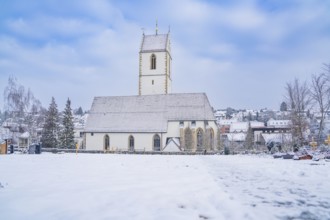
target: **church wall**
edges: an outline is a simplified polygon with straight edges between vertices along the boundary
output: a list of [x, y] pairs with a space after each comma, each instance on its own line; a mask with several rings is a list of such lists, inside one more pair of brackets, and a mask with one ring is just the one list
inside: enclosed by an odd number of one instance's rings
[[86, 146], [86, 150], [103, 150], [103, 142], [104, 134], [97, 133], [93, 133], [93, 137], [91, 134], [92, 133], [85, 133]]
[[166, 137], [180, 137], [180, 126], [179, 121], [170, 121], [169, 123], [168, 121], [168, 126], [167, 130]]
[[[86, 150], [104, 150], [104, 138], [106, 134], [108, 134], [110, 139], [110, 150], [128, 150], [129, 142], [129, 137], [131, 134], [134, 138], [134, 146], [135, 150], [148, 151], [153, 151], [153, 138], [156, 133], [95, 133], [94, 133], [92, 137], [91, 133], [86, 133]], [[192, 128], [193, 134], [193, 144], [192, 149], [196, 149], [196, 133], [198, 128], [203, 129], [204, 134], [207, 128], [212, 128], [214, 132], [214, 141], [213, 145], [215, 149], [216, 143], [216, 138], [217, 126], [214, 121], [208, 121], [208, 126], [206, 126], [204, 121], [196, 121], [196, 126], [192, 126], [191, 121], [184, 121], [184, 125], [182, 128], [183, 130], [188, 127]], [[168, 124], [168, 128], [167, 133], [158, 133], [161, 138], [161, 146], [163, 149], [166, 145], [167, 138], [172, 137], [176, 137], [181, 138], [182, 134], [180, 132], [180, 121], [169, 121]]]
[[[166, 140], [167, 137], [173, 137], [184, 138], [182, 133], [183, 132], [185, 128], [189, 127], [192, 129], [193, 133], [193, 144], [192, 149], [196, 149], [196, 133], [198, 128], [201, 128], [205, 134], [207, 128], [212, 128], [214, 133], [214, 141], [212, 144], [214, 149], [216, 145], [216, 140], [217, 126], [215, 122], [213, 121], [208, 121], [208, 125], [206, 125], [204, 121], [196, 121], [196, 125], [194, 126], [192, 125], [192, 121], [184, 121], [184, 123], [183, 127], [180, 127], [180, 121], [171, 121], [169, 122], [168, 123], [168, 129], [164, 139]], [[164, 147], [166, 144], [166, 142], [164, 142]], [[180, 134], [180, 129], [182, 129], [181, 132]]]
[[[129, 138], [131, 134], [134, 138], [134, 146], [135, 150], [148, 151], [152, 151], [153, 149], [153, 138], [155, 134], [158, 134], [161, 138], [162, 142], [164, 142], [164, 137], [162, 141], [162, 136], [164, 136], [160, 133], [94, 133], [92, 137], [90, 133], [86, 133], [86, 150], [104, 150], [104, 139], [105, 135], [108, 135], [110, 139], [110, 150], [124, 150], [124, 151], [128, 150], [129, 142]], [[166, 145], [162, 145], [163, 148]], [[166, 137], [165, 140], [166, 142]]]
[[[180, 121], [170, 121], [169, 123], [168, 121], [168, 126], [167, 137], [180, 137]], [[196, 121], [196, 126], [192, 126], [192, 121], [184, 121], [184, 124], [183, 129], [187, 128], [188, 127], [197, 129], [198, 128], [202, 128], [204, 132], [205, 131], [207, 127], [204, 121]], [[212, 128], [215, 132], [217, 130], [217, 126], [215, 122], [213, 121], [208, 121], [208, 127]]]
[[[141, 91], [141, 95], [156, 94], [164, 94], [165, 92], [165, 77], [163, 76], [143, 76], [141, 79], [141, 84], [142, 88]], [[152, 84], [152, 79], [154, 82], [154, 84]]]

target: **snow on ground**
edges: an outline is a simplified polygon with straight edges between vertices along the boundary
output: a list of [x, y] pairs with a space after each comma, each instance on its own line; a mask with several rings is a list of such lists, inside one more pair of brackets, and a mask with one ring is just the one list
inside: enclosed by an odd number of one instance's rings
[[330, 182], [329, 174], [330, 162], [298, 161], [251, 156], [224, 156], [140, 155], [84, 154], [44, 154], [38, 155], [0, 155], [0, 219], [7, 219], [158, 219], [309, 219], [330, 219]]

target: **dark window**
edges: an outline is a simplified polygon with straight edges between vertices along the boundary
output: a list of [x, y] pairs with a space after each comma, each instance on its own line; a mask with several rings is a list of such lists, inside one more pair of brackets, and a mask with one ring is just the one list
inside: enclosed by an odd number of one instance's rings
[[154, 151], [160, 151], [160, 138], [158, 134], [156, 134], [153, 139], [153, 145]]
[[202, 129], [198, 129], [197, 134], [197, 151], [199, 151], [203, 150], [203, 133]]
[[110, 139], [108, 135], [105, 135], [104, 140], [104, 150], [109, 150], [110, 144]]
[[91, 133], [91, 136], [95, 135], [93, 134], [95, 133]]
[[154, 85], [154, 80], [152, 80], [152, 85]]
[[192, 121], [191, 123], [192, 127], [195, 127], [196, 125], [196, 121]]
[[135, 137], [131, 136], [129, 138], [129, 151], [134, 151], [134, 138]]
[[156, 69], [156, 58], [155, 54], [152, 54], [151, 57], [151, 69]]
[[180, 121], [179, 124], [180, 128], [183, 128], [184, 126], [184, 121]]

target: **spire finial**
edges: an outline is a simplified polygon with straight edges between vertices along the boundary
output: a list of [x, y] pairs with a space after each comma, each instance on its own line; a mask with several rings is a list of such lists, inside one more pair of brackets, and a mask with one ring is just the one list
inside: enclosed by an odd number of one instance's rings
[[156, 35], [158, 35], [158, 19], [156, 19]]

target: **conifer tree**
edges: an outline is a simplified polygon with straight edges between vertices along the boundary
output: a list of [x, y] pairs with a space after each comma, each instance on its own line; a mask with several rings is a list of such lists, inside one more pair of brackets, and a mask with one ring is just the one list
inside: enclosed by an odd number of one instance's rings
[[283, 111], [281, 112], [286, 111], [287, 111], [287, 106], [286, 102], [282, 102], [280, 106], [280, 111]]
[[82, 107], [79, 107], [75, 112], [76, 115], [81, 115], [82, 117], [83, 113]]
[[245, 141], [244, 143], [244, 147], [247, 149], [249, 149], [249, 150], [253, 148], [254, 139], [254, 135], [253, 131], [251, 127], [251, 123], [249, 121], [248, 128]]
[[42, 142], [42, 146], [48, 148], [54, 148], [58, 146], [58, 142], [59, 124], [59, 115], [56, 102], [55, 101], [54, 97], [52, 97], [52, 100], [47, 112], [46, 111], [45, 122], [43, 128], [41, 140]]
[[218, 151], [222, 151], [224, 148], [224, 141], [221, 136], [221, 131], [218, 127], [217, 132], [217, 137], [216, 135], [217, 139], [216, 146]]
[[62, 147], [73, 148], [75, 147], [74, 138], [74, 126], [70, 99], [68, 98], [65, 109], [63, 113], [63, 117], [62, 124], [63, 126], [60, 133], [60, 143]]

